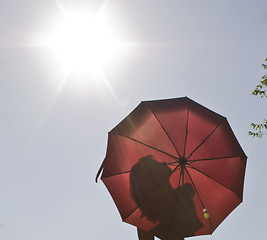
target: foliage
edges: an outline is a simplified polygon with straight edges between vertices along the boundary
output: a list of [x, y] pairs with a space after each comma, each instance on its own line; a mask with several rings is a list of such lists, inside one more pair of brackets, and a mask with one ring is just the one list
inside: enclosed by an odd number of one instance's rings
[[[251, 123], [251, 128], [252, 126], [253, 131], [249, 131], [249, 135], [254, 137], [258, 137], [260, 138], [265, 134], [267, 134], [266, 132], [267, 128], [267, 119], [264, 119], [264, 120], [261, 124]], [[260, 84], [257, 85], [255, 89], [252, 93], [252, 95], [256, 96], [260, 96], [262, 98], [267, 98], [266, 87], [267, 89], [267, 73], [263, 76], [262, 77], [262, 81], [261, 79]], [[262, 64], [262, 66], [266, 71], [267, 69], [267, 64], [266, 64]], [[267, 63], [267, 59], [265, 59], [265, 62]]]
[[259, 124], [251, 123], [251, 126], [256, 132], [249, 131], [249, 135], [254, 136], [252, 137], [257, 137], [262, 138], [260, 137], [264, 136], [262, 135], [267, 133], [263, 131], [266, 130], [267, 130], [267, 119], [264, 119], [263, 123]]

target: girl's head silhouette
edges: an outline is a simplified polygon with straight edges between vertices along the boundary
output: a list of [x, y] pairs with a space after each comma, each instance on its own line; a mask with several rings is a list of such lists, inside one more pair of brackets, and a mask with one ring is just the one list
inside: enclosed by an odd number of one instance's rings
[[195, 192], [193, 187], [190, 183], [186, 183], [175, 189], [171, 185], [169, 179], [173, 171], [164, 163], [156, 161], [151, 154], [140, 159], [132, 168], [130, 176], [131, 195], [142, 213], [142, 217], [145, 217], [154, 223], [158, 223], [158, 225], [151, 231], [157, 236], [162, 239], [177, 239], [177, 236], [181, 238], [194, 235], [195, 231], [204, 226], [198, 219], [195, 209], [194, 200]]

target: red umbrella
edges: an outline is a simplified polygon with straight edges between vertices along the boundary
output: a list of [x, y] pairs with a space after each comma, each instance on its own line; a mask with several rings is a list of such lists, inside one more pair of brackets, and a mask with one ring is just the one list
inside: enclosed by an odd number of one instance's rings
[[145, 231], [149, 231], [161, 239], [175, 239], [198, 235], [211, 234], [226, 217], [242, 202], [244, 177], [247, 158], [230, 127], [226, 118], [204, 107], [188, 98], [180, 98], [152, 101], [143, 101], [122, 121], [113, 129], [109, 132], [106, 156], [97, 175], [96, 180], [103, 169], [101, 178], [111, 195], [119, 211], [123, 221], [133, 225]]

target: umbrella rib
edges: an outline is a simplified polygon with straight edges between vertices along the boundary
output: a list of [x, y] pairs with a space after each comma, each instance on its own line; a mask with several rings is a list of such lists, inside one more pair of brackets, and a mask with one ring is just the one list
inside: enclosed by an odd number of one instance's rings
[[165, 129], [161, 122], [160, 122], [158, 118], [152, 109], [147, 106], [147, 107], [152, 113], [156, 119], [159, 123], [161, 127], [171, 142], [176, 151], [179, 156], [180, 158], [181, 156], [179, 152], [171, 138], [168, 133]]
[[146, 201], [146, 198], [147, 200], [150, 196], [152, 194], [159, 188], [161, 184], [169, 178], [174, 172], [180, 168], [182, 167], [179, 165], [177, 165], [174, 170], [161, 181], [154, 190], [150, 192], [142, 202], [141, 204], [140, 202], [139, 206], [137, 205], [137, 207], [122, 220], [125, 221], [132, 213], [136, 211], [139, 207], [140, 206]]
[[183, 176], [182, 177], [184, 169], [184, 168], [181, 167], [181, 171], [179, 177], [179, 181], [178, 186], [179, 188], [181, 184], [181, 180]]
[[223, 122], [223, 121], [217, 126], [216, 127], [202, 142], [188, 155], [187, 159], [189, 159], [195, 151], [201, 147], [206, 141], [217, 129]]
[[226, 156], [228, 157], [223, 157], [209, 158], [200, 159], [192, 160], [188, 160], [188, 163], [189, 165], [195, 162], [206, 161], [210, 161], [224, 159], [237, 158], [241, 156]]
[[115, 133], [111, 133], [118, 136], [124, 137], [130, 140], [134, 141], [150, 148], [162, 153], [167, 155], [175, 159], [179, 159], [178, 158], [166, 152], [161, 150], [149, 145], [135, 139], [127, 136], [122, 135]]
[[177, 161], [173, 162], [167, 163], [165, 161], [166, 165], [172, 165], [177, 164]]
[[132, 172], [132, 170], [130, 170], [126, 171], [117, 173], [107, 176], [106, 176], [101, 179], [104, 179], [116, 176], [128, 173]]
[[234, 193], [233, 190], [227, 186], [221, 183], [217, 180], [211, 177], [205, 173], [198, 169], [190, 165], [189, 167], [199, 172], [209, 178], [217, 183], [233, 192], [235, 195], [236, 193]]
[[[187, 173], [192, 183], [194, 188], [201, 203], [204, 211], [205, 208], [206, 210], [206, 208], [199, 194], [199, 192], [198, 192], [193, 180], [187, 168], [185, 167]], [[212, 233], [212, 227], [210, 217], [209, 219], [209, 223], [210, 233]]]
[[203, 208], [204, 210], [205, 208], [204, 204], [198, 192], [193, 180], [189, 172], [185, 166], [185, 169], [190, 179], [195, 190], [200, 201]]
[[185, 156], [186, 145], [187, 143], [188, 127], [189, 113], [189, 105], [187, 101], [187, 116], [186, 129], [185, 140], [184, 149], [183, 156]]
[[[134, 170], [130, 170], [122, 172], [121, 172], [110, 175], [103, 177], [103, 179], [106, 179], [107, 178], [116, 176], [132, 172]], [[138, 168], [138, 170], [142, 169], [151, 168], [149, 167], [151, 166], [147, 167]], [[175, 163], [178, 163], [176, 162], [171, 162], [173, 163], [168, 163], [165, 165], [171, 165]], [[172, 171], [175, 171], [178, 167], [180, 165], [176, 166], [176, 168]], [[157, 166], [153, 166], [153, 167], [157, 167]], [[160, 166], [158, 166], [158, 167], [162, 167]]]

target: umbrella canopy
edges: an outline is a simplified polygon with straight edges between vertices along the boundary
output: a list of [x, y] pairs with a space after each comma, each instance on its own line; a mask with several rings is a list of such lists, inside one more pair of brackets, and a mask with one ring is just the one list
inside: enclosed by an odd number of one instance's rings
[[150, 231], [161, 239], [175, 239], [198, 235], [211, 234], [226, 217], [242, 202], [244, 177], [247, 157], [240, 146], [229, 125], [226, 118], [204, 107], [188, 98], [180, 98], [141, 102], [128, 116], [109, 132], [106, 157], [97, 175], [97, 179], [103, 169], [101, 178], [111, 195], [118, 209], [123, 221], [133, 225], [145, 231]]

